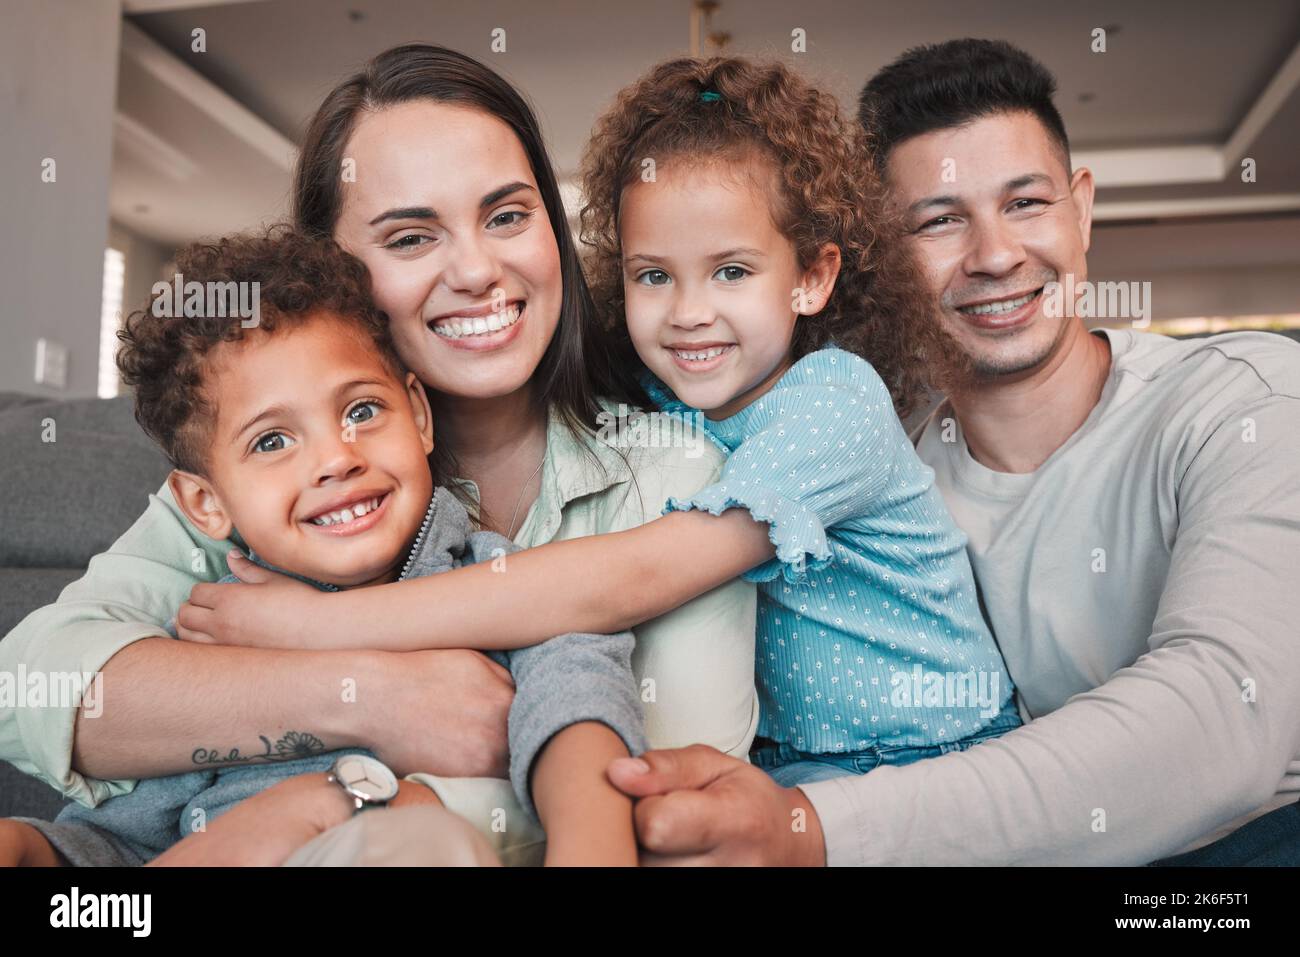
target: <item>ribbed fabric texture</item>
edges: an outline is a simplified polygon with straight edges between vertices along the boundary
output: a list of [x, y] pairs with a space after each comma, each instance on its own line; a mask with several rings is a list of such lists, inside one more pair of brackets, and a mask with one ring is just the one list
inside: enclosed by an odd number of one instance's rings
[[1010, 703], [1014, 688], [995, 643], [982, 618], [963, 534], [956, 526], [934, 485], [934, 472], [919, 460], [894, 411], [887, 388], [870, 364], [845, 350], [825, 349], [802, 358], [765, 394], [731, 418], [712, 422], [680, 402], [661, 381], [647, 374], [646, 388], [663, 411], [692, 416], [730, 455], [719, 482], [686, 499], [671, 498], [663, 511], [702, 509], [714, 514], [739, 506], [770, 525], [777, 556], [742, 576], [759, 584], [756, 673], [762, 707], [758, 735], [811, 752], [855, 751], [871, 747], [915, 747], [959, 740], [982, 729]]

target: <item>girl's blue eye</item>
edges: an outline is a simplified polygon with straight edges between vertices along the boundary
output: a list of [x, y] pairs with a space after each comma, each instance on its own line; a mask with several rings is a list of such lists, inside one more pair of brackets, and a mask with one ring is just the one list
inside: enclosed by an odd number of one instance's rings
[[350, 409], [347, 414], [347, 420], [348, 424], [358, 424], [373, 419], [377, 413], [379, 407], [378, 404], [372, 401], [367, 401], [359, 404]]
[[743, 267], [734, 265], [729, 265], [720, 268], [715, 274], [727, 282], [736, 282], [749, 275], [749, 271]]
[[637, 282], [648, 285], [664, 285], [669, 279], [667, 273], [662, 270], [656, 269], [651, 269], [643, 273], [637, 277]]
[[259, 437], [254, 444], [254, 452], [271, 452], [283, 450], [294, 444], [294, 440], [282, 433], [272, 432]]

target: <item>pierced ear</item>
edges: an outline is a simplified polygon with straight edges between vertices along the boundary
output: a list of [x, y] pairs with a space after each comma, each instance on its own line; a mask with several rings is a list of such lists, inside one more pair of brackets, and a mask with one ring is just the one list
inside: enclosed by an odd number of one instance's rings
[[804, 297], [799, 312], [803, 315], [813, 315], [825, 308], [832, 294], [841, 266], [841, 254], [838, 246], [833, 243], [826, 243], [819, 250], [816, 258], [804, 273]]
[[233, 523], [210, 482], [202, 476], [176, 469], [169, 474], [167, 481], [172, 494], [181, 510], [194, 526], [210, 538], [219, 541], [228, 539], [233, 529]]
[[432, 414], [425, 389], [414, 373], [408, 372], [406, 378], [406, 388], [416, 423], [422, 435], [425, 455], [429, 455], [434, 448]]

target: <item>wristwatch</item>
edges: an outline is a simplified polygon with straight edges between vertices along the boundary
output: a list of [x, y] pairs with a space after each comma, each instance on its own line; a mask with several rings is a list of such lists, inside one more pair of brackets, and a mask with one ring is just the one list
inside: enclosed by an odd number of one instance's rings
[[392, 771], [379, 760], [365, 755], [348, 754], [337, 758], [327, 776], [327, 780], [338, 784], [354, 803], [354, 814], [366, 809], [385, 806], [398, 796], [398, 782]]

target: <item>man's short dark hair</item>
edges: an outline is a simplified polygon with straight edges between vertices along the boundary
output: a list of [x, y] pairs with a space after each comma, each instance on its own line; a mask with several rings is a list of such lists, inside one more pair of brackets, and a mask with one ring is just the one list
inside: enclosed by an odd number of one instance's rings
[[958, 126], [997, 113], [1025, 111], [1036, 116], [1063, 152], [1066, 168], [1070, 169], [1068, 137], [1060, 114], [1052, 101], [1057, 82], [1050, 72], [1029, 54], [1005, 41], [966, 38], [912, 48], [874, 75], [865, 86], [859, 99], [859, 122], [873, 134], [876, 153], [883, 162], [895, 146], [912, 137]]

